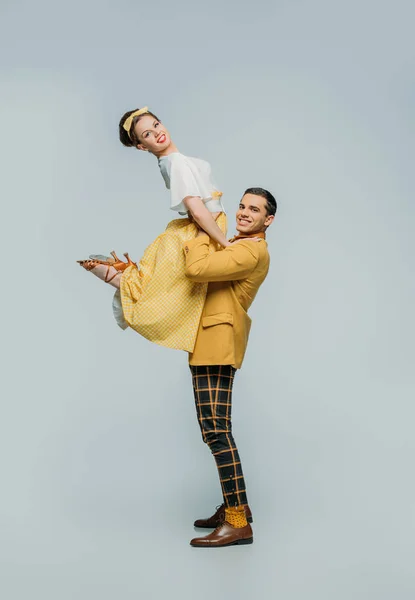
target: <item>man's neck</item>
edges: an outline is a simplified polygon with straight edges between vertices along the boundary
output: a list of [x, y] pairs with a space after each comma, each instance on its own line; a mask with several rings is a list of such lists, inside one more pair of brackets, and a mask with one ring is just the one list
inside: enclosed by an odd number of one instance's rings
[[247, 234], [239, 232], [237, 232], [233, 239], [233, 240], [240, 239], [244, 238], [257, 237], [265, 239], [266, 237], [264, 230], [259, 232], [252, 232]]

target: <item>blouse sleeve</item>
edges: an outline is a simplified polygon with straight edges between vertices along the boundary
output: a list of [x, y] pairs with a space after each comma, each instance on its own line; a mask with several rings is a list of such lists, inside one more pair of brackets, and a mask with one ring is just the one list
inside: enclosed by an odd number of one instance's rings
[[171, 162], [170, 180], [171, 203], [170, 208], [175, 211], [182, 213], [186, 213], [187, 209], [183, 202], [183, 199], [190, 196], [203, 197], [201, 191], [200, 187], [191, 167], [184, 156], [180, 155], [174, 155]]

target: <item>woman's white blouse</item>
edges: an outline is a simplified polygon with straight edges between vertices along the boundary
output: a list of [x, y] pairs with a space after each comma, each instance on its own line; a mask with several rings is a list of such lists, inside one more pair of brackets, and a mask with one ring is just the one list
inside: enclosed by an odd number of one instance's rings
[[170, 190], [171, 198], [171, 203], [170, 208], [180, 214], [187, 214], [187, 209], [183, 202], [184, 198], [191, 196], [200, 197], [210, 212], [225, 212], [220, 196], [220, 193], [212, 182], [211, 177], [211, 167], [209, 163], [200, 159], [188, 157], [178, 152], [174, 152], [166, 156], [160, 157], [158, 160], [159, 167], [167, 188]]

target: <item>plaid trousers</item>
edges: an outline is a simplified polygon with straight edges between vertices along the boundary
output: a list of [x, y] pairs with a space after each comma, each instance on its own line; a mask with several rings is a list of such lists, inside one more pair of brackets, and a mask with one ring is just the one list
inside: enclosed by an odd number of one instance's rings
[[206, 366], [196, 366], [190, 365], [197, 415], [203, 440], [209, 447], [215, 459], [218, 470], [225, 506], [229, 507], [247, 504], [246, 488], [239, 454], [232, 433], [231, 417], [232, 389], [236, 369], [230, 365]]

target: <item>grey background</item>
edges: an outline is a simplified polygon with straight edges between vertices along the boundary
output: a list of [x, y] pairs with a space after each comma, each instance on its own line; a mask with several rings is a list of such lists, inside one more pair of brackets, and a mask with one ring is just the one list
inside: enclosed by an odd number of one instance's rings
[[[412, 600], [415, 590], [413, 569], [414, 537], [413, 427], [414, 415], [414, 220], [413, 189], [414, 79], [413, 2], [362, 1], [192, 2], [39, 2], [1, 0], [1, 57], [2, 340], [1, 497], [0, 587], [4, 600], [179, 598], [387, 599]], [[253, 328], [246, 360], [235, 384], [234, 430], [244, 464], [256, 538], [253, 546], [209, 551], [190, 549], [194, 518], [209, 515], [221, 498], [215, 466], [198, 430], [185, 354], [151, 345], [131, 331], [122, 332], [111, 319], [111, 289], [80, 269], [74, 261], [92, 252], [127, 251], [136, 259], [173, 215], [154, 158], [122, 147], [117, 140], [117, 122], [124, 111], [147, 103], [165, 122], [182, 152], [209, 160], [231, 216], [245, 187], [258, 184], [273, 190], [281, 207], [268, 237], [272, 261], [271, 271], [252, 308]]]

